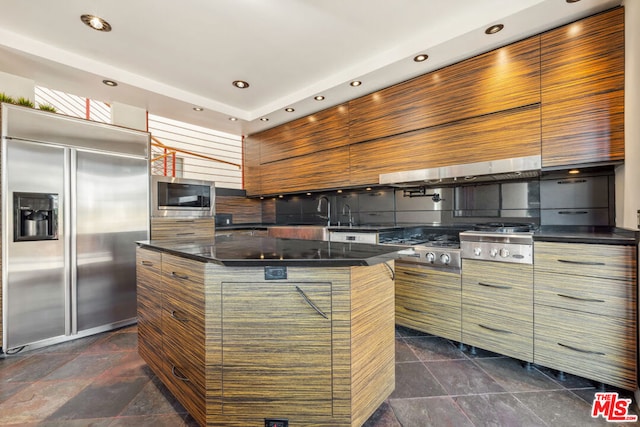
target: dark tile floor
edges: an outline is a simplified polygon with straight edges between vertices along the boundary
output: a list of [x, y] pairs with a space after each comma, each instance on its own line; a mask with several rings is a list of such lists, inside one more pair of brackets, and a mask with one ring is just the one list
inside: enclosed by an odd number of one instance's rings
[[[616, 426], [602, 418], [594, 419], [590, 416], [594, 393], [598, 391], [591, 381], [569, 375], [560, 382], [553, 371], [538, 367], [527, 369], [518, 361], [480, 350], [474, 355], [447, 340], [398, 327], [396, 335], [396, 390], [366, 423], [364, 427], [523, 426]], [[114, 331], [0, 359], [0, 426], [16, 426], [75, 427], [150, 426], [159, 427], [196, 426], [195, 422], [159, 382], [136, 353], [137, 337], [136, 326]], [[607, 388], [632, 398], [630, 393]], [[625, 426], [636, 425], [640, 423], [619, 423]], [[633, 415], [638, 413], [634, 404]]]

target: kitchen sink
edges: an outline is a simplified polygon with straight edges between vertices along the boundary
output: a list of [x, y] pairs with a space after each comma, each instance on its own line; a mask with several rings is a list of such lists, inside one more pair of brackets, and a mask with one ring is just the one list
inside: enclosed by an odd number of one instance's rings
[[318, 240], [329, 241], [329, 227], [320, 225], [285, 225], [281, 226], [270, 226], [268, 229], [268, 237], [286, 238], [310, 240]]

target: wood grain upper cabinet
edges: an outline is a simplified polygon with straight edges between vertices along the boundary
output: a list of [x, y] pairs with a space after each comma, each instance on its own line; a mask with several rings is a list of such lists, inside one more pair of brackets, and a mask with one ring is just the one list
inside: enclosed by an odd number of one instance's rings
[[540, 110], [538, 104], [523, 107], [459, 121], [377, 140], [351, 145], [350, 150], [350, 185], [363, 185], [378, 184], [379, 174], [393, 172], [499, 159], [535, 155], [540, 155]]
[[543, 34], [541, 39], [542, 125], [542, 166], [546, 167], [607, 161], [619, 161], [624, 159], [624, 8], [617, 8], [610, 11], [587, 18]]
[[250, 143], [259, 145], [260, 155], [260, 164], [268, 163], [285, 159], [306, 155], [320, 151], [344, 146], [349, 144], [348, 135], [348, 120], [349, 114], [347, 105], [343, 104], [319, 112], [247, 137]]
[[396, 134], [540, 102], [540, 49], [539, 35], [531, 38], [500, 48], [365, 96], [349, 102], [349, 136], [352, 143], [370, 140]]
[[245, 155], [245, 170], [244, 174], [245, 188], [249, 195], [268, 194], [333, 188], [342, 187], [348, 177], [345, 173], [345, 165], [348, 169], [348, 105], [342, 104], [250, 136], [245, 139], [245, 152], [249, 151], [249, 156]]
[[248, 195], [257, 195], [261, 194], [261, 180], [260, 157], [260, 147], [259, 140], [256, 138], [246, 137], [243, 142], [244, 149], [243, 154], [243, 180], [244, 188]]
[[269, 163], [261, 165], [261, 194], [276, 194], [284, 192], [296, 192], [325, 189], [333, 189], [345, 186], [349, 178], [349, 147], [343, 147]]

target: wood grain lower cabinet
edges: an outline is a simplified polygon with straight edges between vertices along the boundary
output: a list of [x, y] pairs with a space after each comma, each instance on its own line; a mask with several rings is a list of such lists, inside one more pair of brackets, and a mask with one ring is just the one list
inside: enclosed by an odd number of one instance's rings
[[162, 366], [162, 297], [163, 287], [161, 273], [161, 253], [147, 249], [137, 248], [136, 254], [137, 298], [137, 309], [139, 341], [138, 346], [140, 355], [153, 370], [160, 370]]
[[[220, 369], [221, 359], [219, 342], [212, 340], [207, 344], [205, 312], [208, 306], [205, 296], [205, 271], [207, 264], [185, 258], [162, 253], [162, 277], [164, 285], [162, 296], [162, 327], [164, 362], [161, 378], [167, 387], [197, 421], [202, 425], [206, 424], [207, 408], [219, 406], [221, 391], [220, 375], [213, 375], [214, 381], [207, 381], [208, 371]], [[215, 315], [207, 321], [216, 320]]]
[[416, 264], [397, 262], [396, 267], [395, 296], [396, 324], [456, 341], [460, 342], [462, 337], [461, 324], [461, 281], [460, 274], [427, 268]]
[[636, 246], [535, 242], [534, 248], [535, 262], [535, 291], [534, 296], [535, 332], [535, 349], [534, 362], [556, 369], [629, 390], [635, 390], [637, 386], [637, 317]]
[[215, 237], [215, 221], [213, 217], [207, 218], [180, 218], [162, 217], [164, 218], [151, 217], [151, 239], [156, 240], [163, 240], [186, 239]]
[[258, 283], [222, 282], [223, 343], [223, 412], [228, 415], [241, 416], [247, 412], [248, 404], [255, 413], [276, 414], [283, 418], [307, 417], [312, 418], [330, 417], [332, 413], [331, 282], [287, 282], [266, 289]]
[[530, 362], [534, 360], [533, 331], [533, 265], [471, 260], [464, 259], [462, 263], [462, 342], [522, 360]]
[[[288, 418], [291, 426], [360, 427], [392, 392], [395, 386], [395, 345], [393, 266], [382, 264], [371, 266], [324, 268], [287, 267], [288, 280], [265, 280], [264, 269], [259, 267], [232, 268], [161, 253], [161, 270], [156, 265], [139, 264], [140, 290], [160, 277], [162, 283], [153, 296], [157, 323], [158, 303], [161, 309], [160, 344], [156, 334], [139, 333], [140, 353], [155, 373], [201, 426], [264, 427], [264, 418]], [[157, 263], [159, 253], [139, 248], [138, 255], [141, 262], [152, 258]], [[155, 343], [155, 358], [150, 358], [148, 350]], [[141, 319], [147, 306], [140, 304]]]

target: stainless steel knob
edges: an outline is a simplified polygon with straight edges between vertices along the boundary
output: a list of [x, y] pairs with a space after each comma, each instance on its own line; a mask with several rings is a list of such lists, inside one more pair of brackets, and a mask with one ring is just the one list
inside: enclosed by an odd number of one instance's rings
[[498, 250], [494, 248], [493, 247], [490, 251], [490, 255], [493, 259], [494, 258], [498, 255]]
[[432, 263], [435, 261], [435, 254], [431, 252], [429, 252], [425, 255], [427, 262]]
[[504, 258], [506, 258], [510, 256], [510, 253], [508, 249], [506, 248], [502, 248], [500, 251], [500, 256]]
[[441, 263], [446, 264], [444, 265], [449, 264], [450, 260], [450, 255], [445, 253], [446, 254], [441, 254], [440, 259]]
[[480, 256], [482, 252], [482, 249], [480, 247], [476, 247], [475, 249], [474, 247], [474, 255], [476, 256]]

